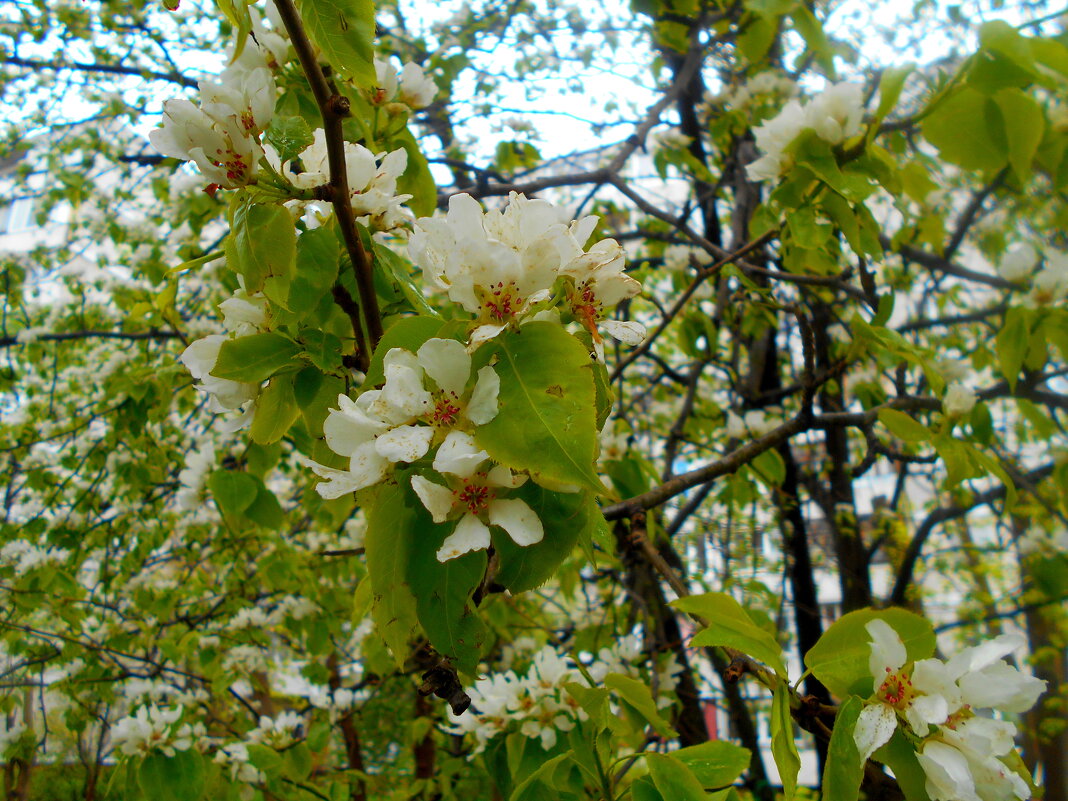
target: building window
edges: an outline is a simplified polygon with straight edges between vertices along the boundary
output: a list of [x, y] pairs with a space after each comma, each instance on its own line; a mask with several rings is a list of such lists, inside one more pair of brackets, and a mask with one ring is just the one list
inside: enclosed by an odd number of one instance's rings
[[22, 197], [0, 204], [0, 233], [15, 233], [32, 229], [36, 227], [33, 213], [34, 197]]

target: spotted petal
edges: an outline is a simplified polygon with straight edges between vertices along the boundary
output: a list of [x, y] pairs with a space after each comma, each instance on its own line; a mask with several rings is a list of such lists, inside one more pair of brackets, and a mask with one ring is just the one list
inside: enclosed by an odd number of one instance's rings
[[452, 490], [439, 484], [432, 482], [420, 475], [414, 475], [411, 479], [412, 487], [426, 509], [430, 512], [435, 523], [443, 523], [453, 507], [454, 498]]
[[426, 341], [417, 352], [418, 363], [429, 377], [443, 390], [459, 397], [465, 389], [471, 371], [471, 358], [462, 343], [452, 339], [433, 338]]
[[897, 727], [897, 719], [895, 711], [890, 706], [880, 703], [866, 705], [858, 717], [854, 733], [854, 739], [863, 764], [876, 750], [889, 741]]
[[488, 453], [478, 448], [470, 434], [460, 431], [453, 431], [448, 434], [438, 450], [433, 463], [434, 469], [442, 473], [449, 473], [464, 478], [469, 478], [475, 473], [480, 464], [488, 458]]
[[394, 428], [380, 435], [375, 441], [375, 447], [378, 453], [385, 459], [391, 462], [413, 462], [425, 455], [430, 445], [434, 431], [433, 427], [406, 425]]
[[473, 514], [466, 514], [458, 523], [453, 533], [446, 538], [442, 545], [436, 553], [438, 561], [443, 562], [468, 552], [486, 549], [490, 546], [491, 541], [489, 528]]
[[498, 410], [498, 398], [500, 386], [500, 379], [492, 367], [486, 366], [478, 370], [478, 378], [467, 408], [467, 418], [476, 425], [484, 425], [496, 417]]

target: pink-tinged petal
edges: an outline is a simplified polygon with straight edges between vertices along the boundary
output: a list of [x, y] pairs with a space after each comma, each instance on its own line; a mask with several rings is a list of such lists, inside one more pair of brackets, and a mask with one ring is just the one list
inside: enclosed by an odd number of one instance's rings
[[863, 764], [876, 750], [889, 741], [897, 727], [897, 717], [893, 709], [885, 704], [878, 703], [865, 706], [858, 717], [854, 733], [854, 739]]
[[875, 681], [876, 688], [884, 681], [888, 667], [892, 671], [897, 671], [903, 666], [907, 659], [907, 652], [899, 634], [887, 623], [883, 619], [875, 618], [868, 622], [865, 627], [872, 638], [871, 647], [872, 651], [869, 661], [869, 668]]
[[481, 463], [488, 458], [488, 453], [478, 448], [470, 434], [460, 431], [453, 431], [448, 434], [438, 450], [433, 463], [434, 469], [442, 473], [449, 473], [464, 478], [469, 478], [476, 472]]
[[472, 551], [487, 549], [490, 545], [491, 540], [489, 528], [474, 515], [468, 513], [458, 521], [455, 531], [447, 537], [435, 555], [440, 563]]
[[488, 507], [488, 515], [491, 523], [504, 529], [516, 544], [522, 546], [527, 546], [541, 541], [544, 536], [544, 530], [541, 522], [537, 515], [524, 501], [517, 499], [499, 499], [491, 502]]
[[425, 455], [430, 445], [434, 432], [432, 427], [407, 425], [394, 428], [380, 435], [375, 441], [375, 447], [379, 455], [390, 462], [413, 462]]
[[600, 329], [613, 338], [627, 345], [636, 346], [641, 344], [645, 339], [647, 334], [645, 326], [635, 321], [620, 321], [609, 319], [604, 319], [597, 324]]
[[476, 425], [483, 425], [494, 419], [498, 412], [498, 398], [500, 386], [500, 381], [499, 377], [491, 366], [485, 366], [478, 371], [478, 378], [467, 407], [466, 414], [469, 420]]
[[414, 475], [411, 479], [412, 488], [420, 499], [426, 509], [430, 512], [435, 523], [443, 523], [453, 508], [454, 497], [453, 492], [448, 488], [439, 484], [432, 482], [420, 475]]
[[433, 338], [426, 341], [417, 351], [417, 359], [423, 370], [441, 389], [458, 397], [463, 394], [471, 371], [471, 358], [462, 343], [452, 339]]
[[374, 441], [368, 441], [356, 449], [350, 457], [350, 471], [353, 475], [357, 483], [356, 490], [371, 486], [385, 479], [390, 469], [393, 465], [380, 455], [376, 449]]

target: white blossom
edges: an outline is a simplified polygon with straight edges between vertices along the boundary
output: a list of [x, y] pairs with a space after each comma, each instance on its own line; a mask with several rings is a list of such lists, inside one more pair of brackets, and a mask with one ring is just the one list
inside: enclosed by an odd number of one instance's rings
[[140, 709], [135, 714], [121, 719], [111, 728], [112, 745], [127, 755], [146, 755], [157, 749], [169, 756], [173, 756], [176, 750], [188, 750], [190, 746], [189, 740], [184, 738], [179, 742], [174, 731], [174, 725], [181, 717], [183, 713], [182, 706], [162, 710], [154, 704]]
[[1039, 256], [1032, 245], [1021, 241], [1010, 246], [997, 266], [997, 271], [999, 275], [1009, 281], [1016, 282], [1022, 282], [1030, 276], [1039, 260]]
[[946, 415], [957, 417], [969, 414], [977, 403], [976, 393], [958, 381], [949, 384], [943, 400], [943, 409]]

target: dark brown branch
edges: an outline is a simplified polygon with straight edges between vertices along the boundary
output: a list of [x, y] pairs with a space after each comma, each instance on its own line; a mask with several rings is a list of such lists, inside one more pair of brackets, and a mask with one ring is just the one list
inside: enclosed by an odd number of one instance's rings
[[3, 60], [5, 64], [32, 69], [45, 69], [57, 71], [71, 70], [140, 77], [151, 80], [172, 82], [190, 88], [197, 88], [198, 81], [175, 72], [166, 73], [119, 65], [110, 65], [82, 62], [46, 61], [22, 58], [17, 56], [10, 56]]
[[[371, 352], [381, 337], [383, 330], [373, 280], [373, 268], [370, 256], [363, 247], [356, 225], [348, 183], [344, 147], [343, 120], [350, 115], [349, 100], [333, 91], [320, 65], [292, 0], [277, 0], [276, 7], [290, 38], [309, 83], [322, 117], [331, 180], [326, 187], [353, 267], [359, 298], [359, 304], [367, 329], [368, 343], [360, 348], [361, 369], [366, 370]], [[354, 333], [358, 343], [362, 343], [363, 335], [358, 320], [354, 320]]]

